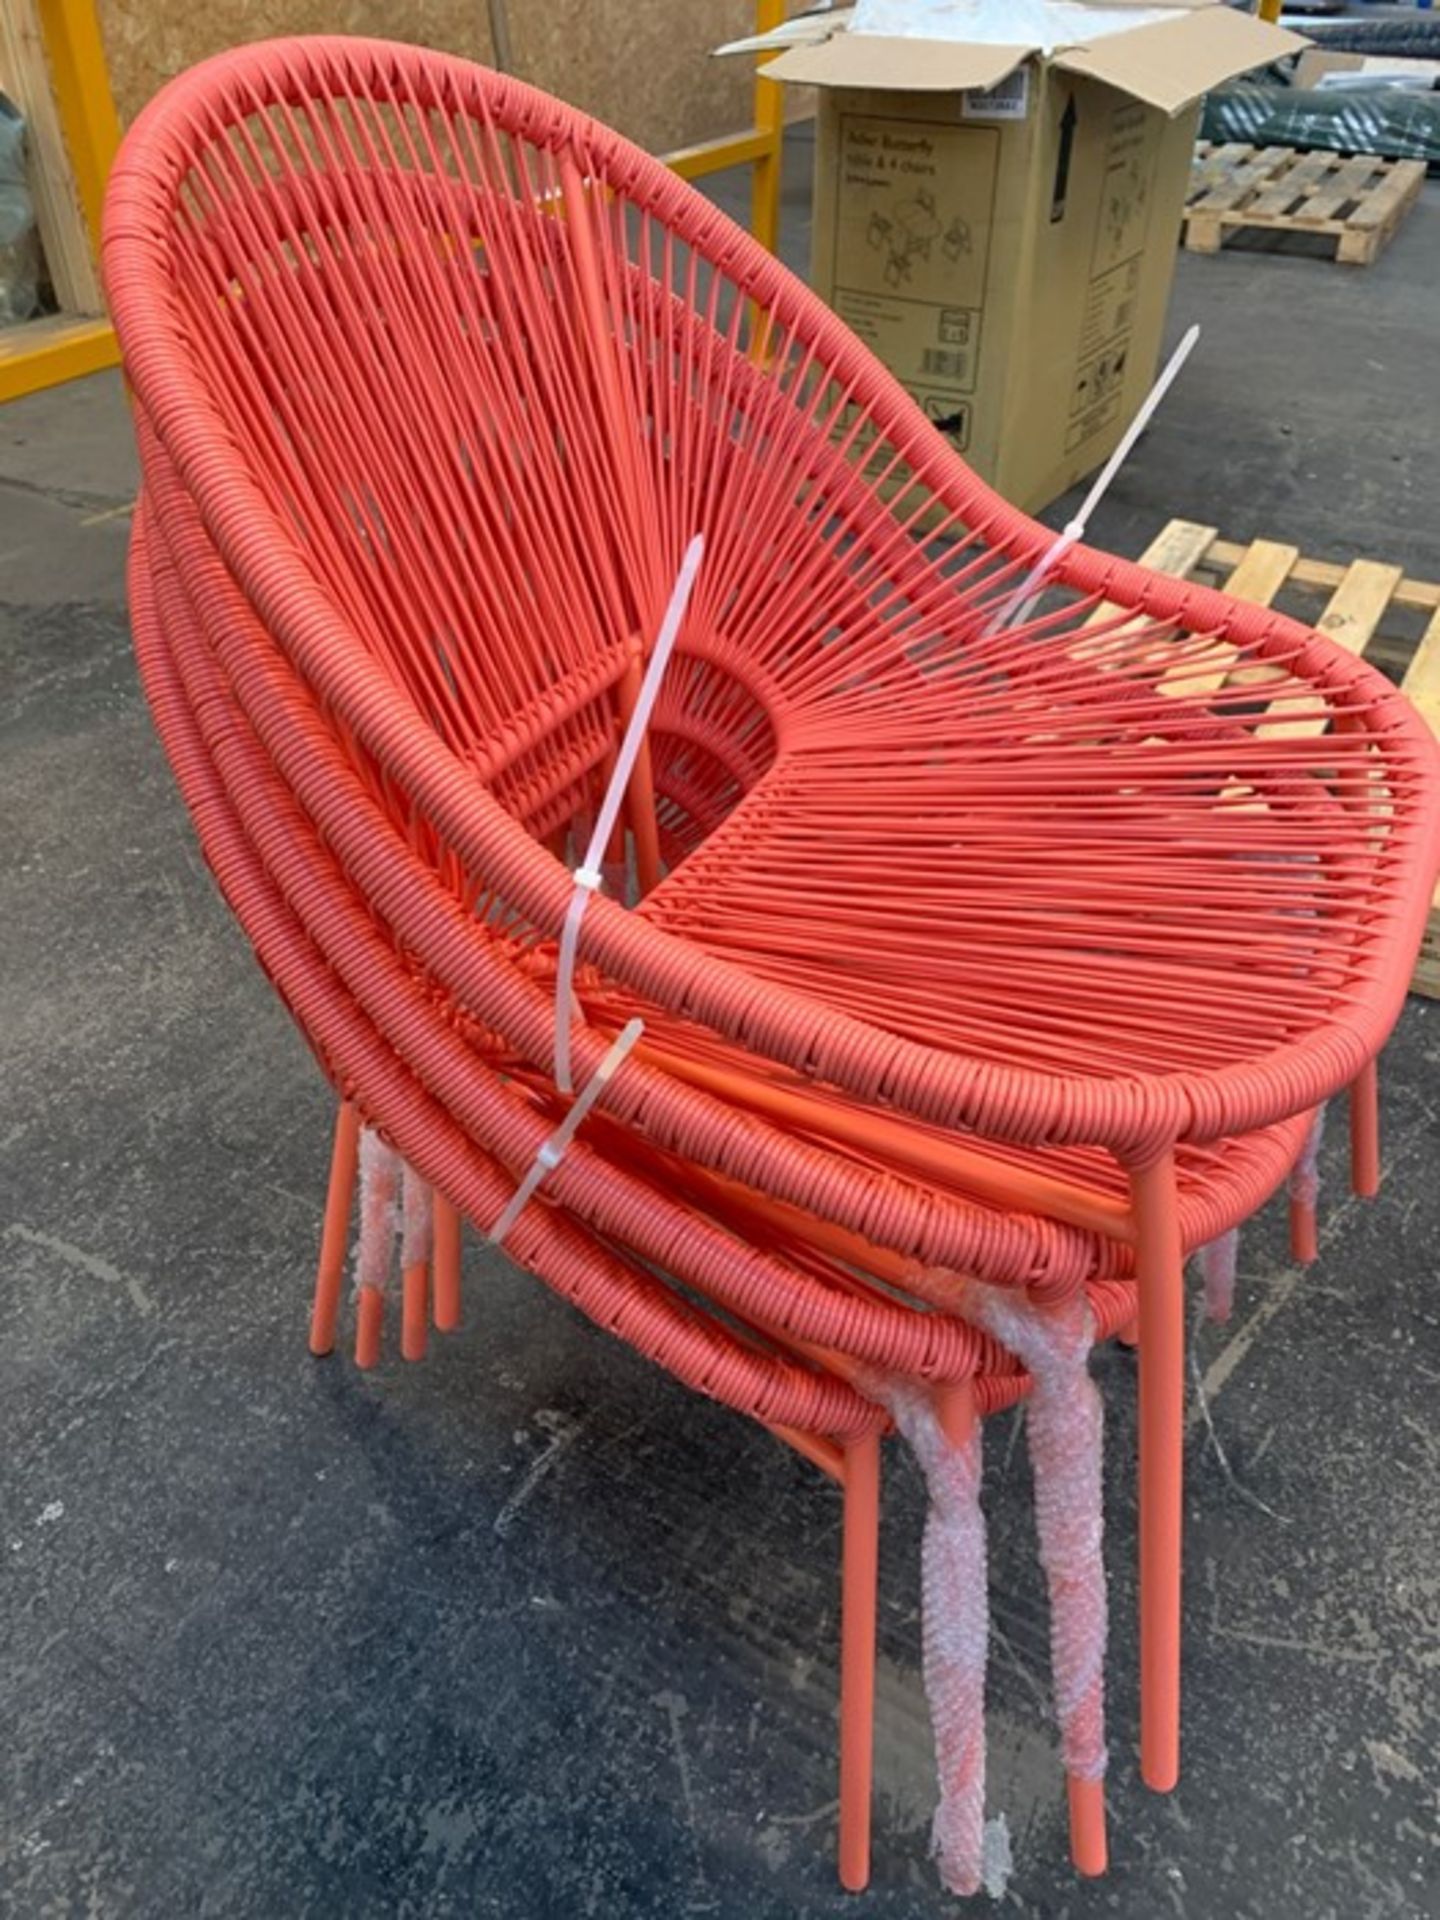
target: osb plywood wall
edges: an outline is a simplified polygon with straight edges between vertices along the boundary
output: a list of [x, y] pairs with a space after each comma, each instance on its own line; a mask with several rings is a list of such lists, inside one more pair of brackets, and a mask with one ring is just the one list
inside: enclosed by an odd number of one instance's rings
[[[509, 0], [508, 14], [514, 72], [608, 121], [651, 151], [662, 152], [750, 124], [754, 65], [748, 58], [709, 59], [711, 48], [754, 28], [753, 0]], [[118, 109], [127, 123], [160, 84], [203, 57], [235, 44], [279, 34], [314, 32], [369, 34], [436, 46], [486, 61], [492, 59], [486, 0], [203, 0], [99, 0], [98, 7]]]

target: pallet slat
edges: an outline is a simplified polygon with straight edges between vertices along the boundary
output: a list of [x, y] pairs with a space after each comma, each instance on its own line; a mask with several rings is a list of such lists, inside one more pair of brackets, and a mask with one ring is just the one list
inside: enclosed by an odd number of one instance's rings
[[[1401, 690], [1440, 739], [1440, 584], [1410, 579], [1395, 565], [1362, 558], [1346, 564], [1303, 557], [1295, 547], [1262, 539], [1244, 545], [1206, 536], [1210, 530], [1190, 521], [1168, 522], [1141, 556], [1141, 564], [1185, 579], [1199, 573], [1216, 578], [1223, 591], [1262, 605], [1270, 605], [1283, 587], [1328, 596], [1311, 623], [1357, 657], [1384, 646], [1387, 652], [1407, 644], [1385, 634], [1385, 620], [1393, 608], [1428, 610], [1430, 619], [1401, 679]], [[1410, 990], [1440, 1000], [1440, 891], [1437, 887]], [[1282, 697], [1272, 703], [1261, 731], [1272, 737], [1301, 737], [1323, 733], [1327, 721], [1320, 714], [1285, 713], [1295, 703]], [[1242, 669], [1232, 676], [1221, 666], [1211, 673], [1209, 659], [1176, 670], [1177, 687], [1185, 673], [1184, 691], [1210, 691], [1265, 676], [1266, 669]], [[1091, 617], [1092, 623], [1114, 612], [1102, 606]]]
[[1222, 212], [1232, 210], [1238, 201], [1255, 186], [1265, 181], [1273, 173], [1274, 157], [1278, 153], [1290, 154], [1290, 149], [1266, 149], [1241, 162], [1233, 162], [1226, 168], [1225, 177], [1193, 204], [1197, 212]]
[[1321, 235], [1336, 241], [1335, 259], [1348, 264], [1370, 264], [1392, 237], [1419, 195], [1424, 163], [1359, 154], [1344, 160], [1327, 152], [1297, 156], [1292, 148], [1210, 147], [1202, 141], [1198, 146], [1181, 237], [1188, 251], [1218, 252], [1229, 234], [1248, 229]]
[[1347, 224], [1355, 228], [1368, 228], [1381, 225], [1401, 208], [1402, 203], [1417, 192], [1425, 177], [1426, 165], [1419, 161], [1403, 161], [1395, 166], [1382, 184], [1358, 207]]
[[1319, 190], [1309, 195], [1291, 218], [1300, 226], [1325, 226], [1341, 218], [1341, 208], [1352, 202], [1359, 202], [1382, 163], [1371, 155], [1357, 155], [1345, 160], [1336, 173], [1327, 178]]
[[1266, 216], [1285, 214], [1296, 198], [1320, 183], [1335, 163], [1335, 155], [1318, 151], [1304, 155], [1292, 168], [1287, 170], [1280, 182], [1266, 187], [1251, 204], [1253, 213]]
[[1401, 684], [1401, 689], [1436, 734], [1440, 737], [1440, 613], [1436, 613], [1424, 634]]
[[[1316, 589], [1335, 589], [1341, 584], [1348, 570], [1348, 563], [1324, 561], [1302, 555], [1293, 568], [1290, 578], [1291, 584]], [[1440, 609], [1440, 583], [1430, 583], [1405, 577], [1401, 580], [1392, 598], [1395, 605], [1424, 610]], [[1246, 550], [1244, 544], [1215, 538], [1203, 556], [1208, 567], [1217, 570], [1235, 567]], [[1173, 527], [1191, 524], [1177, 521], [1169, 524]]]
[[[1402, 577], [1400, 568], [1364, 559], [1353, 562], [1315, 625], [1352, 655], [1362, 655], [1375, 633]], [[1273, 701], [1269, 712], [1277, 717], [1262, 724], [1259, 734], [1271, 738], [1315, 737], [1325, 732], [1326, 719], [1313, 713], [1285, 716], [1286, 700]]]
[[[1440, 610], [1430, 621], [1402, 682], [1402, 690], [1435, 733], [1440, 737]], [[1437, 886], [1412, 984], [1412, 990], [1432, 998], [1440, 999], [1440, 886]]]

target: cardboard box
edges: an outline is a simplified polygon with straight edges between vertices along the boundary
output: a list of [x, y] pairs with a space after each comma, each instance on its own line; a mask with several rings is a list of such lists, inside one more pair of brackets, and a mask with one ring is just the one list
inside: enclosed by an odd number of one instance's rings
[[1147, 392], [1156, 369], [1202, 93], [1212, 85], [1304, 45], [1298, 37], [1221, 6], [1172, 6], [1164, 17], [1081, 44], [1041, 48], [850, 33], [841, 14], [789, 24], [790, 49], [766, 68], [770, 77], [819, 87], [812, 279], [817, 290], [885, 362], [976, 470], [1011, 501], [1035, 511], [1104, 461]]

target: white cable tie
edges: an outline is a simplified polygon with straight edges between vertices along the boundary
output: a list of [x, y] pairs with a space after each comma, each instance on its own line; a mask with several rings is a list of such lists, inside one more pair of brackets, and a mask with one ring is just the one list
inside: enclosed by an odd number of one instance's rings
[[559, 1166], [580, 1125], [643, 1034], [644, 1024], [640, 1018], [629, 1021], [612, 1043], [590, 1079], [558, 1127], [539, 1147], [525, 1176], [488, 1236], [490, 1244], [499, 1247], [521, 1213], [545, 1178]]
[[1180, 341], [1072, 519], [1068, 521], [986, 629], [987, 637], [1012, 624], [1023, 624], [1029, 615], [1043, 582], [1067, 552], [1083, 538], [1088, 522], [1183, 366], [1199, 338], [1199, 324], [1192, 324]]
[[566, 1094], [573, 1092], [570, 1038], [571, 1022], [580, 1016], [572, 987], [580, 929], [589, 897], [603, 885], [602, 863], [636, 761], [669, 658], [680, 628], [704, 552], [704, 535], [697, 532], [687, 547], [621, 745], [584, 859], [573, 875], [574, 887], [561, 932], [556, 975], [554, 1073], [557, 1089]]

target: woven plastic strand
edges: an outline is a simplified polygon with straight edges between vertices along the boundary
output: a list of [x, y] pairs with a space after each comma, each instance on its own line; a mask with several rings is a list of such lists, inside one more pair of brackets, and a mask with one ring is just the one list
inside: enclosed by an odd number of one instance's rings
[[545, 1177], [558, 1166], [581, 1123], [642, 1035], [644, 1023], [637, 1018], [629, 1022], [616, 1038], [559, 1127], [539, 1148], [529, 1170], [488, 1236], [492, 1245], [500, 1246], [516, 1220]]
[[1239, 1227], [1227, 1231], [1202, 1249], [1201, 1259], [1206, 1315], [1212, 1322], [1221, 1323], [1228, 1321], [1232, 1312], [1238, 1263]]
[[370, 1289], [383, 1294], [388, 1283], [397, 1224], [396, 1206], [401, 1166], [399, 1155], [372, 1129], [363, 1130], [360, 1145], [360, 1222], [355, 1275], [357, 1292]]
[[989, 1629], [985, 1524], [979, 1500], [981, 1469], [981, 1421], [975, 1420], [968, 1440], [955, 1446], [944, 1435], [929, 1394], [921, 1388], [891, 1380], [875, 1388], [915, 1454], [925, 1477], [929, 1499], [922, 1550], [923, 1674], [935, 1745], [939, 1790], [931, 1841], [945, 1887], [964, 1896], [979, 1891], [985, 1876], [985, 1738], [984, 1699]]
[[1124, 435], [1091, 487], [1076, 515], [1064, 527], [1007, 601], [988, 631], [994, 632], [1014, 622], [1024, 621], [1041, 584], [1069, 550], [1083, 539], [1088, 522], [1188, 358], [1200, 335], [1199, 324], [1193, 324], [1187, 331], [1141, 405]]
[[1325, 1107], [1322, 1103], [1316, 1111], [1302, 1152], [1290, 1176], [1288, 1190], [1290, 1199], [1314, 1211], [1318, 1201], [1319, 1186], [1318, 1157], [1324, 1129]]
[[569, 1025], [575, 1016], [573, 978], [580, 930], [589, 896], [603, 883], [605, 854], [687, 606], [704, 551], [704, 535], [697, 533], [687, 546], [583, 862], [574, 875], [575, 884], [563, 925], [558, 954], [556, 983], [555, 1082], [562, 1093], [573, 1092]]
[[976, 1320], [1027, 1364], [1033, 1383], [1026, 1418], [1040, 1555], [1049, 1587], [1052, 1678], [1066, 1774], [1093, 1781], [1105, 1774], [1104, 1664], [1108, 1624], [1108, 1601], [1103, 1559], [1103, 1405], [1087, 1366], [1094, 1326], [1086, 1302], [1075, 1297], [1054, 1308], [1036, 1309], [1015, 1293], [977, 1286], [967, 1298]]

